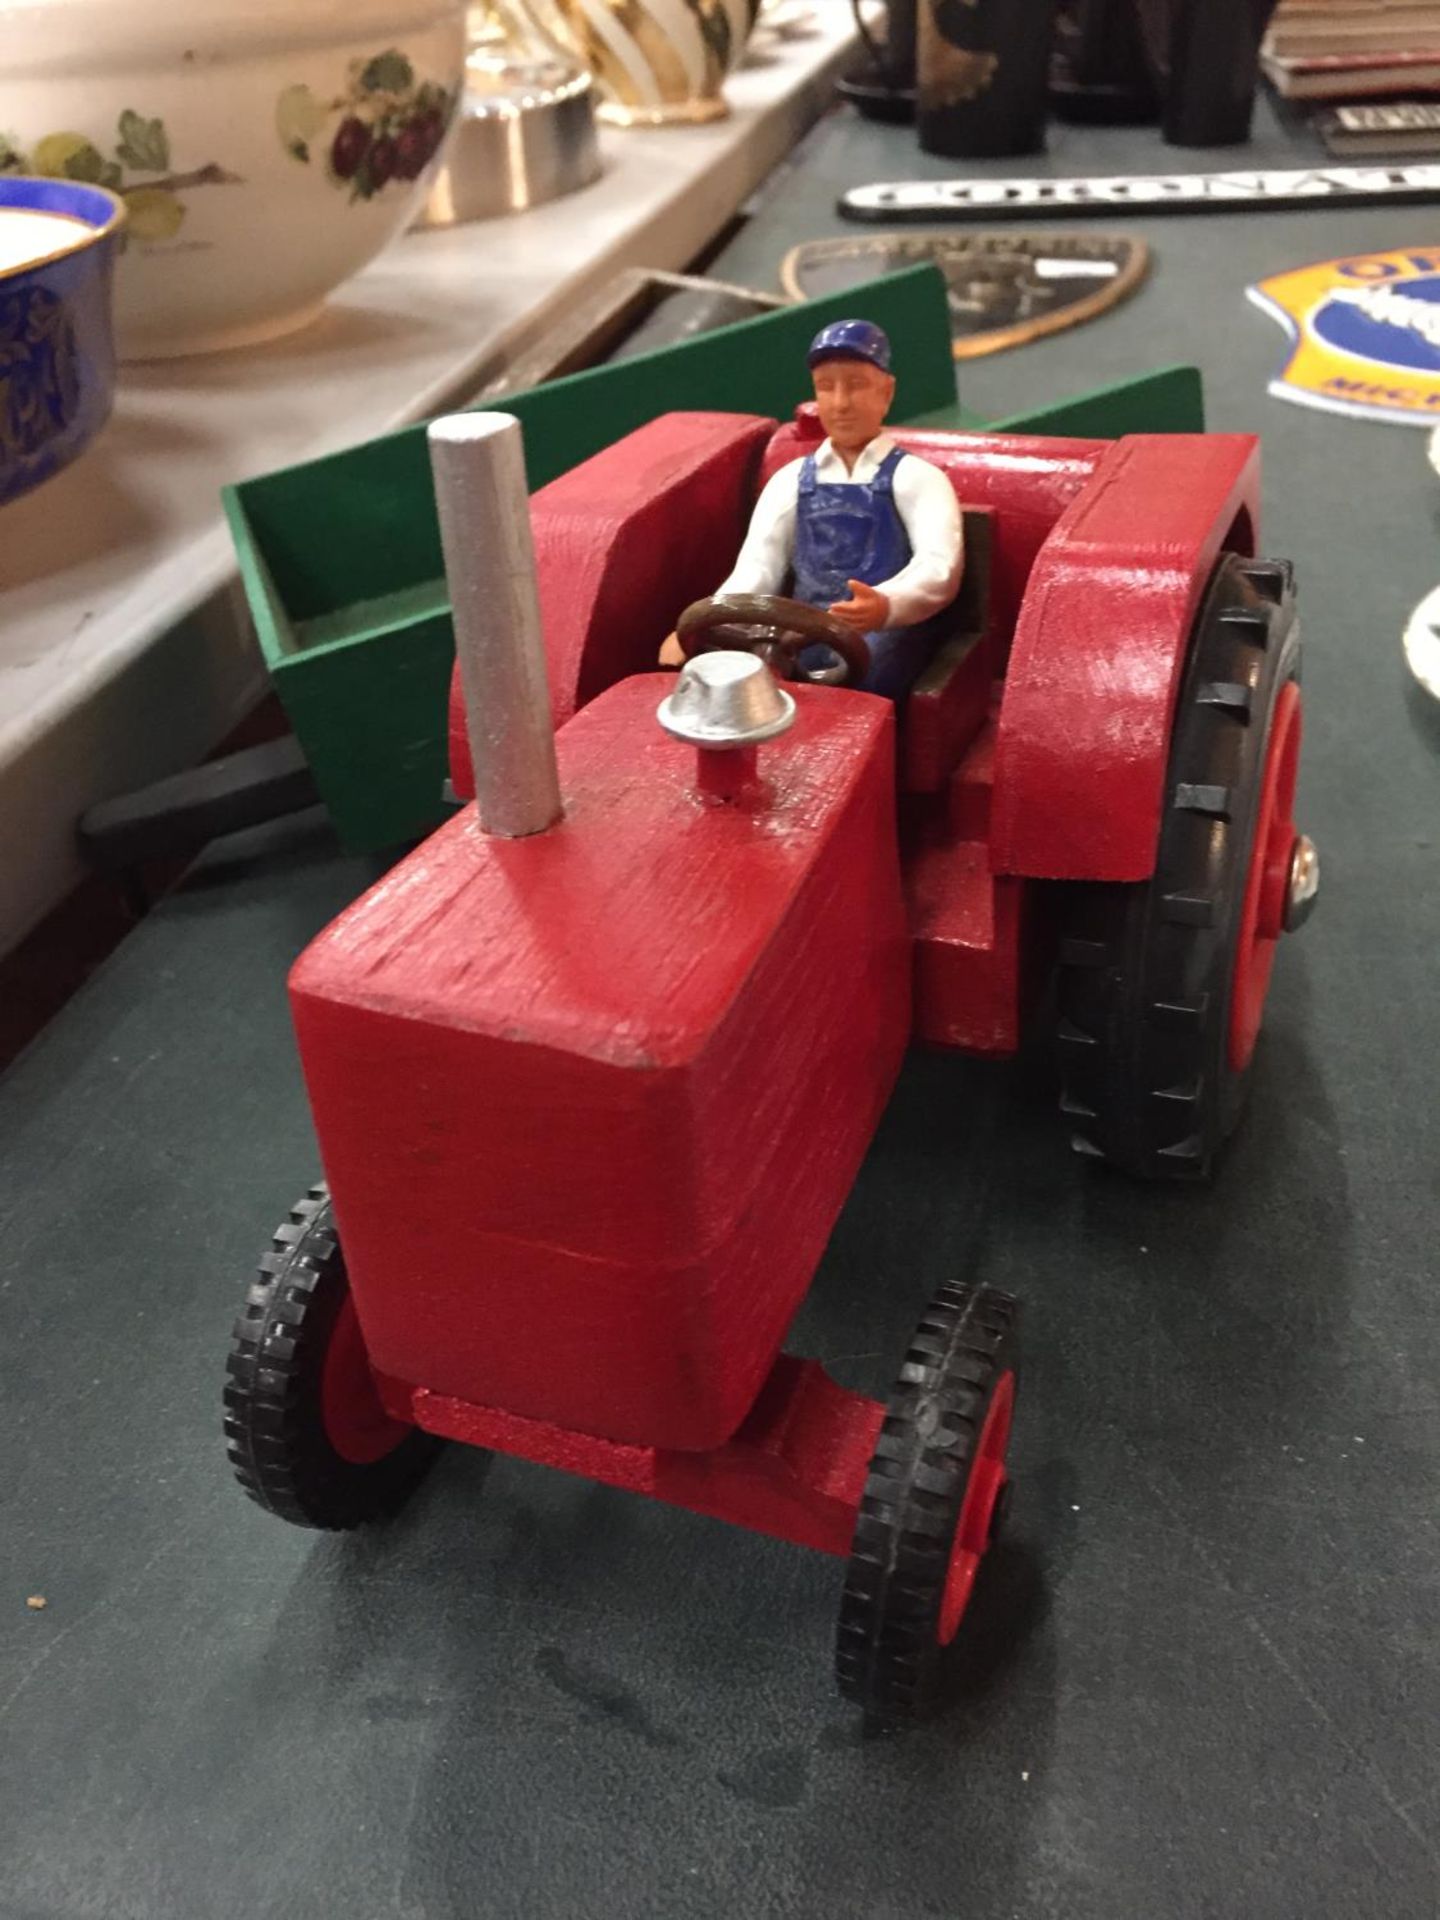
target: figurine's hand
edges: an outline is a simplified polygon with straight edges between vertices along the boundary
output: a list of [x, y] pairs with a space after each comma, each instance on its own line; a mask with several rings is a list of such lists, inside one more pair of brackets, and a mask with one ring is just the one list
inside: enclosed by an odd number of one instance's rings
[[828, 611], [861, 634], [885, 629], [889, 616], [890, 604], [888, 598], [863, 582], [852, 579], [847, 582], [851, 598], [831, 604]]
[[684, 663], [684, 654], [677, 635], [673, 630], [662, 644], [658, 657], [658, 664], [664, 667], [681, 667]]

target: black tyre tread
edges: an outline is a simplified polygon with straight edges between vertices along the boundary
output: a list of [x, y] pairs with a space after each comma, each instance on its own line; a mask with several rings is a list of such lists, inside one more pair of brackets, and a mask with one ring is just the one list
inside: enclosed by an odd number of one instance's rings
[[349, 1287], [326, 1187], [317, 1184], [300, 1200], [277, 1230], [234, 1325], [226, 1367], [224, 1426], [228, 1457], [241, 1487], [259, 1506], [295, 1524], [325, 1530], [347, 1530], [398, 1508], [427, 1468], [441, 1443], [416, 1429], [380, 1460], [360, 1465], [338, 1456], [325, 1434], [320, 1405], [320, 1384], [325, 1348]]
[[1147, 883], [1065, 887], [1058, 984], [1061, 1110], [1072, 1122], [1075, 1151], [1144, 1179], [1204, 1179], [1240, 1117], [1249, 1073], [1231, 1070], [1226, 1053], [1234, 956], [1272, 717], [1281, 688], [1299, 675], [1299, 636], [1289, 564], [1222, 555], [1199, 615], [1177, 710], [1155, 874]]
[[841, 1693], [864, 1709], [867, 1725], [892, 1727], [924, 1711], [931, 1702], [941, 1653], [937, 1631], [950, 1557], [981, 1430], [995, 1390], [1005, 1373], [1018, 1373], [1018, 1307], [1011, 1295], [952, 1282], [941, 1288], [922, 1319], [888, 1404], [860, 1503], [840, 1611], [836, 1649], [836, 1674]]

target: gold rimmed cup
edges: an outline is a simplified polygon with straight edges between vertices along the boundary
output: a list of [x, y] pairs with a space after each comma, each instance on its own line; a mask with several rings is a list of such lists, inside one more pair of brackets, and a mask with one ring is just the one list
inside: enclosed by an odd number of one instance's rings
[[113, 268], [128, 214], [124, 199], [107, 189], [83, 182], [0, 174], [0, 236], [13, 230], [17, 244], [9, 245], [0, 237], [0, 360], [7, 372], [0, 394], [0, 506], [39, 485], [77, 457], [97, 435], [111, 412], [115, 379]]

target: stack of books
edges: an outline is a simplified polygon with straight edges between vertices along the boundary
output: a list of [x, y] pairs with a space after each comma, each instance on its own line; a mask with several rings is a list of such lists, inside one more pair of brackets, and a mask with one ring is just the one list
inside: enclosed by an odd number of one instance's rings
[[1262, 44], [1261, 63], [1275, 90], [1288, 99], [1353, 100], [1440, 92], [1440, 5], [1426, 0], [1281, 0]]

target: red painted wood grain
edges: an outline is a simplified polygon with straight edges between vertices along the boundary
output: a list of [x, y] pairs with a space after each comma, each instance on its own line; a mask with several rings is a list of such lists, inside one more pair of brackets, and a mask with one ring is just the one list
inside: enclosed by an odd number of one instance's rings
[[1259, 443], [1249, 435], [1133, 436], [1116, 443], [1061, 518], [1036, 561], [1013, 642], [997, 737], [991, 852], [995, 871], [1050, 879], [1136, 881], [1153, 872], [1174, 703], [1199, 602], [1223, 545], [1251, 552], [1258, 527]]
[[1017, 1051], [1044, 955], [1036, 951], [1037, 925], [1033, 886], [1024, 880], [993, 874], [988, 841], [993, 780], [995, 727], [992, 719], [981, 728], [955, 771], [939, 803], [912, 803], [906, 813], [902, 867], [908, 914], [914, 942], [914, 1034], [925, 1044], [985, 1055], [1005, 1055]]
[[397, 1394], [392, 1382], [390, 1400], [398, 1416], [442, 1437], [512, 1455], [843, 1557], [850, 1552], [858, 1506], [885, 1409], [879, 1402], [841, 1388], [818, 1363], [782, 1353], [759, 1390], [753, 1406], [733, 1438], [703, 1453], [625, 1445], [419, 1390]]
[[512, 842], [484, 836], [471, 809], [453, 819], [326, 930], [297, 963], [290, 986], [302, 1060], [366, 1344], [376, 1368], [414, 1387], [629, 1444], [701, 1450], [722, 1443], [744, 1419], [803, 1296], [888, 1096], [910, 1029], [910, 958], [896, 850], [893, 707], [869, 696], [799, 688], [795, 728], [760, 751], [757, 783], [728, 805], [697, 792], [694, 750], [661, 733], [654, 710], [674, 681], [659, 674], [627, 678], [581, 711], [556, 739], [567, 815], [551, 832]]

